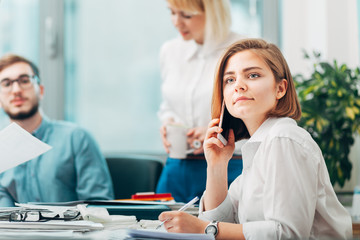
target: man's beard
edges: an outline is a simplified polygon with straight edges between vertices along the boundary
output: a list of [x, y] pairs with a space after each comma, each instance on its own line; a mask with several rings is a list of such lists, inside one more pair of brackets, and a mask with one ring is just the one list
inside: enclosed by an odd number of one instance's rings
[[13, 114], [8, 111], [7, 111], [4, 109], [7, 114], [11, 120], [24, 120], [29, 118], [36, 114], [38, 110], [39, 106], [39, 104], [35, 104], [29, 111], [25, 112], [21, 112], [14, 114]]

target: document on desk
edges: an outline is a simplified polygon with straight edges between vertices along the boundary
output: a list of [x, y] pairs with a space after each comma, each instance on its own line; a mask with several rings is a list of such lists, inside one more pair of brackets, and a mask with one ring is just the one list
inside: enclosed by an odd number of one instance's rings
[[0, 240], [5, 239], [3, 240], [18, 239], [24, 239], [43, 240], [56, 239], [60, 240], [61, 239], [74, 239], [74, 231], [68, 230], [41, 230], [15, 229], [12, 229], [8, 230], [1, 230]]
[[17, 222], [1, 221], [0, 224], [0, 230], [3, 231], [6, 229], [12, 229], [33, 230], [62, 230], [83, 231], [100, 230], [104, 229], [104, 226], [100, 223], [95, 223], [90, 221], [80, 220], [72, 221], [50, 220], [51, 221], [41, 222], [26, 222], [28, 221], [21, 222]]
[[28, 132], [15, 123], [11, 123], [10, 125], [0, 131], [0, 173], [5, 171], [16, 166], [34, 158], [46, 152], [51, 149], [51, 146], [41, 141], [33, 136]]
[[129, 237], [137, 239], [137, 238], [142, 239], [162, 239], [167, 240], [165, 239], [178, 240], [213, 240], [215, 239], [213, 235], [207, 234], [182, 233], [172, 233], [160, 230], [156, 230], [136, 229], [127, 229], [126, 232]]

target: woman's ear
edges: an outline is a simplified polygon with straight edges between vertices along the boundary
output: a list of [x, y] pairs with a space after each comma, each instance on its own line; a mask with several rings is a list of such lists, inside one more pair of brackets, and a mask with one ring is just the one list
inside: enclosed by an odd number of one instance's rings
[[280, 99], [286, 94], [288, 82], [286, 79], [282, 79], [277, 85], [277, 90], [276, 99], [278, 100]]

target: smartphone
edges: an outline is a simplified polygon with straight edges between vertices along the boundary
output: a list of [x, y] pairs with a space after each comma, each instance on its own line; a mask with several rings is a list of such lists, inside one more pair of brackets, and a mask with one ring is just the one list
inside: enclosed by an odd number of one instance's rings
[[230, 115], [227, 110], [225, 104], [225, 102], [223, 101], [221, 109], [220, 120], [219, 125], [223, 130], [222, 132], [217, 134], [217, 138], [226, 146], [228, 141], [227, 142], [229, 131], [230, 129], [228, 123], [229, 125], [229, 119]]

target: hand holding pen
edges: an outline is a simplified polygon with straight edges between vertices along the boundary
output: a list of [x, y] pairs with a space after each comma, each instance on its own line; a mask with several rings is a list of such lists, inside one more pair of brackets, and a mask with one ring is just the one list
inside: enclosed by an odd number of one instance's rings
[[[184, 211], [191, 206], [196, 203], [199, 199], [197, 196], [196, 197], [181, 207], [178, 211]], [[168, 219], [163, 221], [155, 228], [158, 229], [165, 223], [165, 222], [169, 220], [170, 219]]]

